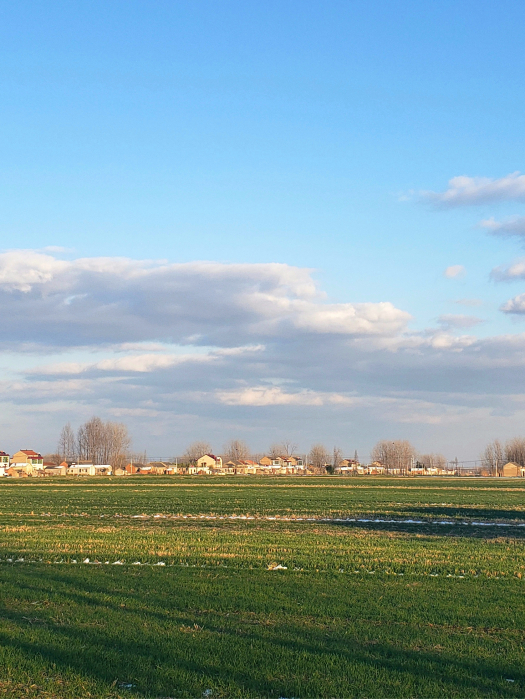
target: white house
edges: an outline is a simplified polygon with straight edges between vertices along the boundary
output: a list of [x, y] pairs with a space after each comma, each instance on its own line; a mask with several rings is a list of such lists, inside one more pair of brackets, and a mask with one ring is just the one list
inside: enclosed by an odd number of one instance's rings
[[68, 467], [67, 473], [68, 475], [89, 476], [95, 476], [112, 475], [112, 469], [111, 465], [78, 464], [74, 463]]

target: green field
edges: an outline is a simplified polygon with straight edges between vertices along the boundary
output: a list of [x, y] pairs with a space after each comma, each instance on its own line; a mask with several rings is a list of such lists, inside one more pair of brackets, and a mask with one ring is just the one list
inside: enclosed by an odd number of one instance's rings
[[254, 478], [131, 477], [118, 479], [6, 480], [0, 484], [0, 669], [0, 697], [525, 697], [525, 483], [518, 479]]

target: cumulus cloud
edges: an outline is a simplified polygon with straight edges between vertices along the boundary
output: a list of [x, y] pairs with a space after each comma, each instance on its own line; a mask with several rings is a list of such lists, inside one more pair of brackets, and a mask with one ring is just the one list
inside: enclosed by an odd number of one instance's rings
[[504, 201], [525, 201], [525, 176], [516, 171], [506, 176], [496, 179], [481, 177], [458, 176], [450, 179], [448, 189], [442, 192], [425, 191], [421, 192], [421, 198], [442, 207], [456, 207], [483, 204]]
[[30, 292], [34, 286], [42, 286], [53, 281], [58, 276], [66, 271], [69, 264], [50, 255], [29, 250], [30, 251], [14, 251], [0, 254], [0, 290], [10, 292], [15, 291]]
[[502, 221], [496, 221], [493, 217], [479, 222], [478, 226], [487, 230], [494, 235], [506, 237], [518, 237], [525, 238], [525, 217], [512, 217]]
[[466, 272], [464, 265], [454, 265], [446, 268], [443, 274], [447, 278], [451, 279], [458, 278], [465, 276]]
[[525, 315], [525, 294], [521, 294], [511, 299], [506, 302], [500, 307], [503, 312], [507, 314]]
[[322, 305], [299, 301], [291, 304], [291, 315], [290, 319], [297, 329], [304, 330], [316, 333], [359, 335], [378, 335], [395, 333], [401, 330], [411, 317], [408, 313], [401, 311], [389, 302], [375, 303], [340, 304]]
[[520, 259], [508, 266], [499, 266], [494, 268], [491, 272], [491, 277], [496, 281], [512, 281], [518, 279], [525, 279], [525, 259]]

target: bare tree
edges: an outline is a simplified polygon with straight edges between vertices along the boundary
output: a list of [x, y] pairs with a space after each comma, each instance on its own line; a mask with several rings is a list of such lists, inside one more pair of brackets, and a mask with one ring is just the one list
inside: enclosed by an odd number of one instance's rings
[[401, 473], [406, 474], [409, 468], [413, 463], [417, 453], [415, 449], [409, 441], [405, 440], [394, 441], [394, 446], [397, 465], [399, 465], [401, 469]]
[[339, 466], [339, 465], [343, 458], [343, 454], [341, 449], [335, 446], [334, 446], [333, 450], [332, 459], [332, 465], [333, 469], [334, 469]]
[[223, 455], [225, 461], [237, 462], [241, 460], [249, 459], [250, 455], [250, 449], [244, 441], [237, 439], [232, 439], [224, 446]]
[[284, 451], [283, 446], [281, 443], [273, 443], [270, 447], [268, 455], [273, 459], [283, 456]]
[[62, 458], [60, 454], [56, 453], [47, 453], [43, 455], [43, 461], [44, 463], [59, 464], [62, 460]]
[[447, 462], [446, 458], [441, 454], [432, 453], [420, 455], [418, 458], [419, 463], [422, 464], [425, 471], [429, 471], [435, 468], [442, 470], [446, 469]]
[[372, 451], [372, 460], [380, 463], [384, 466], [387, 473], [393, 470], [399, 470], [403, 473], [406, 473], [413, 459], [416, 455], [416, 451], [409, 441], [404, 440], [390, 441], [384, 440], [377, 443]]
[[76, 448], [78, 459], [83, 460], [89, 460], [96, 464], [110, 464], [115, 467], [122, 466], [131, 443], [127, 428], [124, 424], [109, 421], [105, 423], [99, 418], [95, 416], [80, 427], [77, 432]]
[[525, 439], [523, 438], [516, 437], [507, 441], [505, 448], [505, 458], [507, 462], [512, 462], [525, 467]]
[[504, 450], [500, 441], [496, 439], [486, 447], [482, 455], [482, 462], [489, 470], [492, 476], [497, 476], [501, 467], [503, 466], [505, 460], [504, 457]]
[[277, 443], [272, 444], [270, 448], [269, 456], [273, 458], [282, 457], [290, 457], [294, 455], [297, 449], [297, 445], [288, 440], [284, 440], [284, 441]]
[[208, 442], [204, 441], [195, 441], [187, 448], [183, 455], [183, 459], [189, 463], [194, 463], [201, 457], [206, 454], [212, 453], [212, 447]]
[[57, 454], [59, 457], [59, 461], [74, 461], [76, 456], [76, 437], [69, 421], [62, 429], [59, 439], [57, 449]]
[[105, 436], [104, 449], [102, 452], [103, 459], [102, 464], [110, 464], [116, 467], [124, 467], [127, 460], [127, 455], [131, 442], [127, 428], [123, 423], [107, 422], [104, 427]]
[[101, 419], [95, 416], [84, 424], [80, 426], [77, 432], [77, 452], [79, 460], [89, 460], [95, 463], [102, 464], [101, 454], [104, 437], [103, 436], [103, 423]]
[[285, 440], [281, 442], [282, 453], [281, 451], [282, 456], [290, 457], [296, 454], [298, 446], [294, 443], [288, 440]]
[[327, 450], [325, 446], [319, 443], [317, 443], [310, 448], [309, 455], [309, 461], [316, 469], [320, 470], [325, 467], [329, 459], [329, 455]]
[[376, 462], [380, 463], [386, 469], [387, 473], [392, 465], [393, 455], [392, 443], [384, 440], [377, 443], [372, 450], [371, 455], [371, 459]]

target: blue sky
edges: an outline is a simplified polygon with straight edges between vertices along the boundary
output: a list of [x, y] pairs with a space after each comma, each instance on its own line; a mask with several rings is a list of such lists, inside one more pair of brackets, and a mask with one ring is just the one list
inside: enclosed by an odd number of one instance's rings
[[[60, 303], [93, 295], [93, 285], [101, 284], [97, 310], [78, 310], [94, 319], [75, 341], [67, 341], [69, 320], [51, 314], [38, 333], [21, 323], [0, 356], [7, 405], [2, 438], [11, 452], [34, 434], [38, 449], [52, 450], [55, 433], [70, 416], [74, 424], [95, 413], [128, 421], [137, 447], [158, 455], [176, 453], [188, 438], [210, 437], [217, 449], [230, 437], [243, 437], [259, 451], [275, 439], [290, 438], [304, 446], [318, 439], [367, 452], [378, 438], [408, 437], [422, 450], [438, 450], [464, 459], [477, 457], [487, 435], [509, 437], [519, 431], [525, 412], [525, 388], [517, 382], [525, 349], [522, 301], [500, 308], [523, 292], [523, 274], [506, 268], [522, 257], [525, 234], [497, 235], [483, 221], [525, 216], [525, 195], [504, 177], [523, 169], [525, 96], [522, 89], [524, 5], [517, 2], [195, 2], [3, 2], [0, 6], [0, 86], [2, 97], [0, 140], [0, 223], [5, 281], [3, 312], [33, 322], [48, 283], [69, 290]], [[174, 293], [173, 305], [184, 304], [172, 285], [134, 288], [126, 270], [116, 297], [99, 267], [88, 287], [46, 258], [72, 265], [75, 275], [86, 274], [78, 259], [130, 258], [138, 265], [174, 265], [207, 260], [234, 275], [220, 283], [239, 292], [220, 308], [223, 316], [190, 331], [169, 314], [140, 339], [127, 326], [118, 337], [102, 333], [95, 320], [111, 299], [116, 315], [138, 298], [147, 320], [145, 297], [154, 307]], [[140, 372], [140, 387], [133, 371], [100, 378], [92, 366], [128, 352], [143, 357], [143, 347], [125, 348], [126, 343], [161, 344], [153, 353], [198, 356], [226, 348], [265, 345], [261, 360], [247, 367], [232, 354], [226, 365], [187, 387], [168, 362]], [[319, 320], [329, 304], [384, 304], [399, 310], [399, 326], [361, 329]], [[240, 304], [245, 311], [259, 274], [279, 299], [281, 332], [236, 326]], [[317, 284], [315, 320], [305, 321], [302, 291], [282, 292], [282, 284], [269, 269], [227, 267], [275, 263], [304, 271]], [[295, 398], [235, 403], [223, 393], [270, 382], [292, 387]], [[440, 196], [459, 175], [496, 182], [497, 196], [473, 180], [475, 193], [451, 202]], [[226, 290], [192, 266], [195, 288], [209, 287], [211, 297], [188, 295], [191, 303], [208, 305]], [[62, 363], [78, 363], [77, 394], [59, 373], [33, 371]], [[476, 358], [488, 356], [469, 380], [456, 366], [467, 344]], [[8, 270], [35, 267], [25, 289], [14, 287]], [[323, 361], [339, 368], [342, 389], [322, 376]], [[158, 384], [172, 387], [171, 399], [156, 403]], [[380, 406], [395, 401], [419, 402], [387, 413]], [[298, 375], [294, 357], [308, 357], [311, 365]], [[257, 315], [278, 318], [258, 297]], [[462, 398], [443, 395], [438, 386], [457, 387]], [[34, 403], [17, 395], [15, 385], [35, 395]], [[282, 318], [282, 304], [290, 304], [298, 316]], [[444, 276], [453, 265], [465, 268], [456, 276]], [[428, 411], [428, 423], [410, 419]], [[300, 404], [301, 391], [308, 394], [309, 407]], [[390, 383], [380, 369], [391, 365]], [[508, 271], [490, 276], [500, 265]]]

